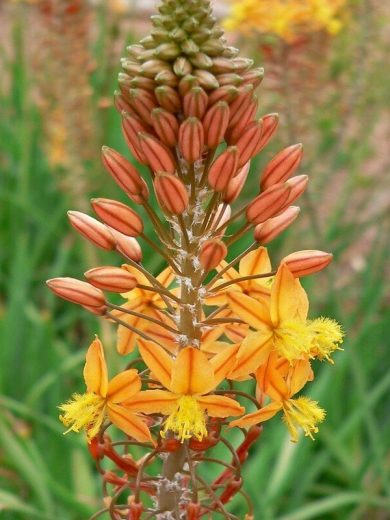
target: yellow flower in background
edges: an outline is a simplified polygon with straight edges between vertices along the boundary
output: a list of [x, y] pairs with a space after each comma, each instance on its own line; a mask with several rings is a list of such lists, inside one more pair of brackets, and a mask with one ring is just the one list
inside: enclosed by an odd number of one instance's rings
[[137, 370], [132, 369], [123, 371], [109, 381], [103, 347], [100, 341], [97, 337], [92, 343], [87, 351], [84, 372], [84, 378], [87, 388], [87, 392], [83, 394], [74, 394], [71, 400], [63, 404], [58, 408], [64, 413], [59, 417], [63, 424], [69, 428], [67, 432], [72, 431], [79, 432], [86, 429], [87, 437], [89, 442], [97, 435], [106, 417], [121, 430], [130, 436], [141, 442], [148, 442], [152, 440], [149, 430], [143, 421], [135, 415], [135, 411], [130, 411], [121, 404], [125, 401], [130, 402], [141, 391], [141, 382]]
[[325, 31], [333, 35], [340, 31], [342, 27], [341, 12], [347, 0], [232, 0], [231, 14], [225, 21], [226, 28], [242, 32], [255, 31], [273, 34], [290, 43], [305, 34], [321, 31]]

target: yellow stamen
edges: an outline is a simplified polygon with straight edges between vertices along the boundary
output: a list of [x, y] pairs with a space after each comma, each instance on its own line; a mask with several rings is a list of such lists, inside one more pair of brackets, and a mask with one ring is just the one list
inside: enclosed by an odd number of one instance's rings
[[330, 356], [335, 350], [342, 350], [339, 345], [343, 342], [344, 333], [340, 325], [334, 320], [327, 318], [321, 317], [308, 322], [308, 328], [313, 336], [311, 350], [310, 352], [312, 356], [316, 357], [322, 361], [325, 359], [331, 363], [334, 363]]
[[88, 441], [92, 440], [98, 433], [105, 417], [105, 399], [100, 396], [93, 393], [86, 393], [84, 394], [74, 394], [71, 400], [59, 406], [59, 408], [64, 414], [59, 417], [62, 423], [67, 427], [69, 427], [65, 434], [71, 431], [79, 432], [84, 429], [87, 431], [87, 435]]
[[305, 397], [300, 397], [296, 399], [290, 399], [284, 402], [283, 406], [284, 414], [284, 420], [286, 423], [291, 436], [291, 440], [294, 442], [298, 442], [298, 427], [302, 428], [304, 434], [314, 440], [313, 434], [318, 432], [317, 424], [323, 421], [326, 413], [323, 409], [319, 407], [317, 402]]
[[274, 330], [274, 346], [279, 354], [290, 362], [300, 359], [305, 355], [309, 354], [311, 347], [311, 342], [312, 336], [306, 325], [296, 321], [291, 321], [289, 322], [284, 322], [281, 326]]
[[205, 415], [194, 396], [184, 395], [178, 399], [178, 405], [176, 410], [169, 416], [165, 422], [162, 434], [163, 437], [168, 430], [174, 432], [182, 442], [193, 437], [200, 441], [208, 434], [206, 426], [206, 420]]

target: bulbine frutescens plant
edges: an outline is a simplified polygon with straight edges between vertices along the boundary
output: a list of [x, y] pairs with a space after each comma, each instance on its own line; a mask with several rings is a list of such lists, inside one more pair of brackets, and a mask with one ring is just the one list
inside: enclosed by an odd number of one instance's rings
[[[340, 325], [327, 318], [308, 319], [308, 298], [298, 279], [327, 267], [332, 255], [319, 251], [301, 251], [290, 254], [273, 271], [265, 246], [296, 219], [300, 209], [293, 205], [308, 184], [306, 175], [293, 176], [303, 155], [301, 145], [292, 145], [278, 153], [262, 172], [259, 193], [244, 207], [231, 211], [247, 179], [251, 159], [267, 145], [279, 122], [275, 113], [256, 119], [257, 101], [255, 90], [263, 78], [263, 70], [254, 68], [251, 60], [238, 57], [238, 50], [227, 45], [211, 11], [209, 0], [163, 0], [152, 19], [153, 29], [139, 44], [130, 46], [119, 78], [120, 90], [116, 95], [116, 105], [122, 115], [124, 136], [135, 159], [148, 167], [159, 210], [151, 201], [150, 188], [132, 163], [111, 148], [103, 147], [103, 163], [134, 205], [142, 206], [154, 228], [155, 237], [145, 236], [143, 220], [135, 210], [120, 202], [101, 198], [92, 200], [92, 205], [100, 221], [76, 211], [69, 212], [71, 224], [86, 238], [103, 249], [116, 250], [126, 260], [124, 265], [96, 267], [85, 273], [87, 282], [69, 278], [56, 278], [47, 283], [56, 294], [119, 326], [117, 348], [124, 361], [124, 370], [109, 380], [102, 343], [96, 336], [87, 352], [84, 373], [86, 392], [61, 405], [61, 420], [69, 430], [86, 432], [88, 445], [104, 481], [105, 507], [93, 517], [109, 513], [112, 519], [167, 518], [213, 518], [217, 513], [226, 518], [237, 518], [224, 507], [237, 494], [244, 494], [241, 466], [262, 429], [259, 425], [281, 411], [293, 441], [297, 441], [300, 429], [311, 438], [326, 414], [314, 400], [296, 394], [313, 378], [312, 359], [329, 360], [342, 341]], [[142, 265], [142, 252], [136, 238], [146, 241], [168, 265], [157, 277]], [[230, 245], [254, 230], [254, 243], [235, 258], [227, 260]], [[220, 465], [221, 474], [210, 483], [199, 470], [201, 462]], [[244, 437], [238, 448], [225, 437], [230, 428], [239, 428]], [[228, 461], [213, 458], [213, 448], [220, 442], [230, 454]], [[103, 291], [120, 293], [126, 301], [120, 306], [110, 302]], [[250, 394], [244, 391], [248, 380], [256, 380], [256, 392]], [[146, 450], [139, 460], [131, 452], [132, 445]], [[233, 232], [228, 231], [240, 218], [243, 224]], [[247, 519], [254, 517], [249, 497]], [[138, 353], [130, 362], [125, 357], [136, 349]]]

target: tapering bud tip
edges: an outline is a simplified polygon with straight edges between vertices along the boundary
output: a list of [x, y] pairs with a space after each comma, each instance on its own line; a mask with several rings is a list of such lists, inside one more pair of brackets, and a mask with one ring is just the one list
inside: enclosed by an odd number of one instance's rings
[[127, 236], [119, 232], [112, 228], [109, 229], [113, 235], [116, 242], [116, 250], [126, 258], [138, 263], [142, 261], [142, 250], [139, 244], [135, 238]]
[[51, 279], [46, 282], [49, 288], [58, 296], [70, 302], [95, 309], [99, 309], [99, 314], [104, 314], [105, 308], [105, 300], [104, 293], [99, 289], [88, 283], [73, 278], [65, 277], [63, 278], [57, 278]]
[[124, 269], [111, 266], [103, 266], [88, 270], [84, 275], [89, 282], [96, 287], [103, 290], [119, 293], [122, 293], [130, 291], [135, 288], [137, 284], [137, 280], [131, 273]]
[[255, 225], [262, 223], [278, 214], [287, 202], [291, 188], [286, 183], [274, 185], [259, 195], [248, 205], [246, 213], [248, 222]]
[[199, 258], [203, 268], [207, 272], [217, 267], [220, 263], [226, 256], [228, 251], [226, 246], [223, 241], [216, 239], [218, 240], [208, 240], [203, 243], [201, 247]]
[[296, 144], [286, 148], [280, 152], [268, 163], [263, 172], [260, 186], [263, 191], [274, 184], [286, 181], [290, 177], [293, 175], [298, 168], [301, 162], [303, 154], [303, 149], [302, 144]]
[[103, 198], [91, 199], [92, 207], [96, 213], [103, 221], [106, 224], [112, 228], [130, 237], [137, 237], [143, 233], [143, 221], [137, 213], [129, 207], [118, 201]]
[[110, 250], [115, 249], [115, 241], [109, 230], [100, 222], [86, 214], [76, 211], [68, 211], [67, 214], [72, 227], [78, 231], [85, 238], [98, 247], [105, 250]]
[[275, 217], [269, 219], [265, 222], [256, 226], [255, 230], [254, 235], [255, 240], [263, 245], [267, 244], [273, 240], [278, 236], [286, 229], [288, 228], [291, 223], [295, 221], [301, 209], [298, 207], [291, 206], [279, 215]]
[[317, 250], [303, 250], [291, 254], [283, 258], [282, 262], [286, 264], [295, 277], [301, 277], [316, 273], [326, 268], [331, 262], [333, 258], [333, 255], [329, 253]]
[[167, 173], [159, 173], [154, 180], [154, 186], [157, 199], [162, 209], [172, 214], [179, 215], [185, 211], [189, 203], [189, 198], [187, 190], [182, 181], [174, 175]]

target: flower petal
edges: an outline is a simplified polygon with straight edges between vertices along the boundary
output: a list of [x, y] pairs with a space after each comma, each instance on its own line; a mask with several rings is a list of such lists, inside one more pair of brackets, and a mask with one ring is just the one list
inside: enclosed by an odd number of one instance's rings
[[174, 393], [185, 395], [203, 394], [208, 392], [215, 387], [214, 380], [214, 370], [206, 355], [198, 349], [191, 347], [186, 347], [180, 351], [175, 361], [172, 373], [172, 380], [170, 388]]
[[107, 407], [108, 415], [113, 424], [128, 435], [136, 440], [140, 442], [154, 442], [151, 436], [149, 429], [144, 422], [133, 413], [122, 406], [113, 403], [109, 403]]
[[265, 302], [257, 300], [239, 292], [232, 291], [227, 294], [228, 303], [234, 314], [243, 320], [252, 327], [257, 330], [269, 330], [271, 324], [269, 310]]
[[279, 365], [278, 356], [274, 353], [272, 353], [264, 364], [260, 367], [256, 373], [256, 379], [259, 390], [270, 397], [273, 401], [280, 402], [290, 397], [289, 390], [285, 380], [283, 376], [285, 371], [283, 365]]
[[290, 370], [289, 379], [290, 390], [289, 395], [292, 396], [299, 392], [307, 382], [313, 380], [313, 372], [309, 360], [298, 360]]
[[228, 397], [220, 395], [209, 395], [205, 396], [197, 397], [197, 401], [203, 410], [207, 410], [207, 415], [214, 417], [226, 418], [225, 417], [241, 415], [245, 412], [245, 408], [240, 405], [237, 401]]
[[145, 363], [165, 388], [170, 388], [172, 369], [173, 371], [173, 360], [163, 348], [152, 342], [139, 339], [138, 342], [140, 353]]
[[[227, 345], [222, 351], [210, 359], [210, 363], [212, 364], [214, 371], [214, 379], [215, 387], [226, 377], [233, 368], [237, 360], [236, 355], [240, 345]], [[212, 345], [209, 346], [212, 348]]]
[[249, 414], [239, 419], [232, 421], [229, 426], [232, 427], [238, 426], [239, 427], [246, 427], [254, 425], [259, 423], [264, 422], [272, 418], [277, 412], [281, 410], [283, 404], [276, 402], [271, 402], [271, 403], [257, 411]]
[[308, 299], [306, 294], [298, 279], [293, 276], [286, 264], [282, 263], [279, 268], [271, 289], [271, 297], [270, 312], [273, 325], [276, 327], [282, 322], [296, 320], [301, 322], [305, 322], [307, 318], [308, 308]]
[[88, 349], [86, 356], [86, 361], [83, 373], [88, 392], [92, 392], [106, 398], [108, 383], [107, 367], [105, 361], [104, 350], [101, 342], [97, 336]]
[[240, 262], [239, 267], [239, 271], [241, 276], [247, 276], [259, 274], [268, 273], [272, 270], [270, 261], [267, 249], [264, 247], [260, 247], [257, 249], [247, 254]]
[[141, 387], [141, 381], [137, 370], [133, 369], [129, 369], [122, 372], [117, 375], [109, 381], [108, 388], [107, 397], [110, 402], [115, 403], [120, 403], [131, 397], [140, 391]]
[[229, 378], [240, 378], [254, 372], [267, 358], [273, 348], [272, 333], [259, 331], [249, 334], [243, 341], [239, 350], [237, 353], [237, 361], [233, 371], [229, 374]]
[[147, 414], [156, 413], [161, 413], [165, 415], [168, 415], [174, 411], [177, 406], [177, 402], [180, 397], [171, 392], [163, 390], [146, 390], [140, 392], [129, 400], [121, 404], [127, 409], [134, 412], [142, 412]]

